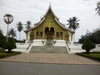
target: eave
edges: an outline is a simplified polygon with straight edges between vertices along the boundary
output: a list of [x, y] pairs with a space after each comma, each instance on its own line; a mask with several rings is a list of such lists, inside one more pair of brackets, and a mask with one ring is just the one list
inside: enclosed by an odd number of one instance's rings
[[27, 32], [33, 30], [42, 24], [45, 20], [45, 18], [49, 11], [51, 11], [51, 13], [52, 13], [54, 17], [56, 22], [57, 22], [59, 26], [65, 30], [70, 32], [74, 34], [76, 32], [69, 30], [69, 29], [65, 27], [65, 25], [60, 22], [59, 21], [59, 20], [55, 14], [54, 13], [52, 9], [51, 5], [50, 5], [47, 11], [43, 17], [40, 19], [42, 20], [35, 24], [34, 25], [33, 27], [29, 29], [24, 31], [25, 32]]

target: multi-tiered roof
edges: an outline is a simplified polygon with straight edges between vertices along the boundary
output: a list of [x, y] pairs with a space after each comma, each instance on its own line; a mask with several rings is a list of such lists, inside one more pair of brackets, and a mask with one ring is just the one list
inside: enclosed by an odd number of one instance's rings
[[72, 32], [73, 33], [75, 32], [70, 30], [66, 27], [65, 26], [65, 25], [60, 22], [59, 19], [58, 17], [57, 19], [57, 17], [53, 11], [51, 5], [50, 5], [46, 13], [45, 14], [38, 23], [34, 24], [35, 25], [31, 28], [27, 30], [24, 31], [27, 32], [36, 28], [39, 26], [41, 26], [39, 25], [45, 21], [46, 14], [47, 15], [50, 11], [52, 13], [54, 17], [56, 22], [57, 22], [59, 26], [66, 30]]

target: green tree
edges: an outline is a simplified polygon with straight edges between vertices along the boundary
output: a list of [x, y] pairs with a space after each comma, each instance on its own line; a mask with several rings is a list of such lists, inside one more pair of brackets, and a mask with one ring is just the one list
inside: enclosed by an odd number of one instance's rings
[[15, 42], [13, 38], [9, 37], [7, 42], [5, 43], [4, 48], [7, 49], [8, 49], [8, 53], [11, 53], [11, 50], [16, 48], [16, 46]]
[[10, 25], [13, 21], [13, 16], [10, 14], [6, 14], [3, 16], [4, 18], [3, 17], [4, 21], [7, 25], [7, 42], [8, 40], [8, 35], [9, 23]]
[[68, 23], [67, 25], [69, 25], [68, 29], [72, 29], [73, 25], [73, 24], [71, 17], [68, 21], [67, 19]]
[[87, 38], [91, 41], [96, 44], [100, 44], [100, 27], [95, 29], [94, 28], [93, 32], [89, 32], [89, 31], [85, 33], [87, 34], [83, 35], [82, 35], [78, 42], [81, 43], [83, 43], [84, 39]]
[[77, 17], [73, 17], [72, 19], [72, 23], [73, 23], [72, 27], [74, 31], [79, 28], [79, 22], [78, 24], [79, 19]]
[[78, 43], [82, 44], [84, 41], [85, 37], [86, 36], [82, 35], [78, 42]]
[[17, 29], [19, 32], [19, 39], [20, 41], [20, 36], [22, 29], [23, 31], [23, 26], [21, 25], [23, 25], [20, 21], [17, 25]]
[[0, 33], [3, 33], [3, 29], [2, 31], [0, 27]]
[[66, 24], [70, 26], [67, 28], [71, 29], [75, 30], [74, 31], [79, 28], [79, 22], [78, 24], [79, 19], [76, 17], [74, 17], [70, 18], [68, 21], [67, 19], [68, 23], [69, 24]]
[[32, 22], [28, 21], [27, 20], [26, 29], [30, 29], [31, 27], [31, 25], [30, 27], [31, 23]]
[[4, 44], [6, 43], [6, 39], [2, 33], [0, 31], [0, 47], [3, 48], [4, 48]]
[[83, 43], [82, 48], [83, 49], [85, 49], [87, 54], [88, 54], [91, 52], [89, 51], [95, 48], [95, 44], [88, 39], [89, 38], [86, 38]]
[[16, 37], [16, 31], [14, 29], [10, 29], [10, 31], [8, 31], [8, 33], [9, 37], [11, 34], [12, 38]]
[[93, 38], [95, 43], [100, 44], [100, 27], [95, 30], [94, 31], [92, 34], [92, 36], [95, 38]]
[[97, 13], [100, 17], [100, 2], [99, 3], [98, 1], [97, 6], [95, 10], [97, 11], [96, 15]]
[[[75, 31], [75, 30], [79, 28], [79, 22], [78, 24], [79, 19], [77, 17], [74, 17], [70, 18], [68, 21], [67, 19], [68, 23], [67, 25], [69, 25], [68, 29], [71, 29]], [[75, 41], [75, 33], [74, 35], [74, 43]]]

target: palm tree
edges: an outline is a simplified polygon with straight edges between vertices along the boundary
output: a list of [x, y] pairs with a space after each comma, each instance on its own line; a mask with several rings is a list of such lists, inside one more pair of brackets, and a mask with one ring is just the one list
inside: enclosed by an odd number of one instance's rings
[[71, 17], [68, 21], [67, 19], [68, 23], [67, 25], [69, 25], [68, 29], [72, 29], [73, 25]]
[[[66, 21], [70, 22], [66, 25], [69, 25], [68, 29], [73, 29], [74, 31], [79, 28], [79, 22], [78, 24], [79, 19], [77, 17], [73, 17], [68, 20]], [[75, 34], [74, 36], [74, 43], [75, 41]]]
[[19, 41], [20, 39], [20, 34], [23, 29], [23, 25], [22, 27], [23, 24], [20, 22], [19, 21], [17, 25], [17, 29], [19, 32]]
[[13, 20], [13, 16], [10, 14], [6, 14], [3, 16], [4, 18], [3, 17], [4, 21], [7, 25], [7, 42], [8, 40], [8, 35], [9, 23], [10, 25]]
[[73, 17], [72, 22], [73, 23], [72, 28], [74, 31], [79, 28], [79, 22], [78, 24], [79, 19], [77, 17]]
[[8, 36], [10, 36], [11, 34], [12, 38], [16, 37], [16, 31], [13, 30], [15, 29], [10, 29], [10, 31], [8, 31]]
[[98, 1], [97, 6], [95, 10], [97, 11], [96, 15], [97, 13], [100, 17], [100, 2], [99, 3]]
[[28, 21], [27, 20], [26, 29], [30, 29], [31, 27], [31, 25], [30, 27], [31, 23], [32, 22]]
[[69, 25], [68, 29], [73, 29], [74, 31], [79, 28], [79, 22], [78, 24], [79, 19], [76, 17], [74, 17], [70, 18], [68, 21], [67, 19], [68, 23], [67, 25]]

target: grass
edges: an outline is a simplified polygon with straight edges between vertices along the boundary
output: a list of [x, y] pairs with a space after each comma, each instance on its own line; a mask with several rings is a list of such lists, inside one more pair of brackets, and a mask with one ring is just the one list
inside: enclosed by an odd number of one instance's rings
[[90, 54], [82, 53], [75, 53], [78, 55], [82, 56], [96, 60], [100, 61], [100, 52], [90, 52]]
[[21, 52], [14, 52], [14, 51], [10, 53], [8, 53], [4, 50], [2, 50], [4, 49], [0, 50], [0, 58], [3, 58], [15, 55], [21, 54]]

